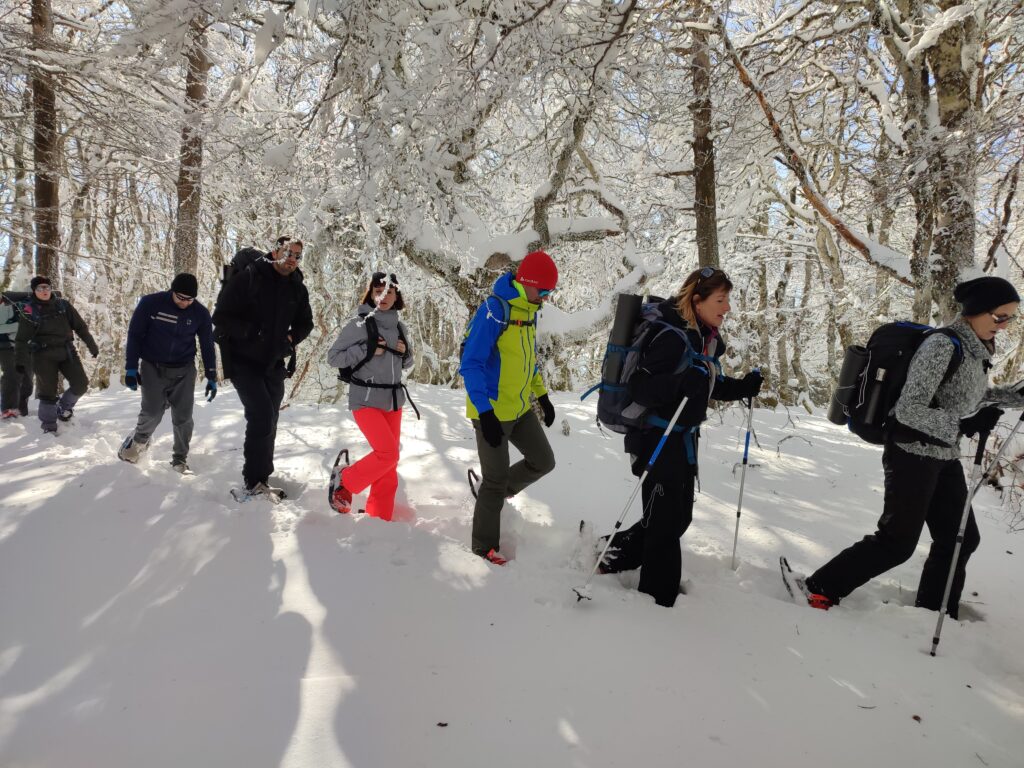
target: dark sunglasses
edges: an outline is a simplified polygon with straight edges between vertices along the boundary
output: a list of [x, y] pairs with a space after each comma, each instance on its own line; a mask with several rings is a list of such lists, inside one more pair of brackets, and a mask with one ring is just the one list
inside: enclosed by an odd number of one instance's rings
[[177, 292], [174, 292], [174, 297], [180, 301], [187, 303], [192, 303], [195, 299], [195, 297], [187, 296]]
[[995, 323], [999, 325], [1008, 324], [1016, 319], [1017, 315], [1014, 314], [1010, 315], [1001, 315], [990, 313], [990, 316]]

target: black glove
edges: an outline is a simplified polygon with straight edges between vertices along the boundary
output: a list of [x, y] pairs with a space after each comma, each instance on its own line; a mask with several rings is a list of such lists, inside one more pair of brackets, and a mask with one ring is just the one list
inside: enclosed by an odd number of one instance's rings
[[88, 350], [92, 358], [97, 358], [99, 354], [98, 346], [94, 345], [88, 347]]
[[973, 437], [977, 433], [988, 433], [995, 427], [1004, 411], [993, 405], [989, 405], [982, 408], [975, 414], [960, 421], [960, 429], [963, 434], [969, 437]]
[[486, 442], [493, 447], [498, 448], [501, 444], [504, 434], [501, 423], [497, 418], [493, 410], [489, 410], [479, 414], [478, 418], [482, 434]]
[[680, 397], [694, 398], [699, 397], [707, 400], [710, 390], [709, 375], [706, 366], [695, 364], [689, 367], [681, 374], [677, 391]]
[[748, 373], [741, 379], [736, 390], [741, 399], [752, 399], [758, 395], [763, 385], [764, 381], [760, 371], [755, 370]]
[[19, 364], [15, 366], [15, 370], [17, 374], [23, 375], [27, 372], [25, 366]]
[[543, 411], [543, 420], [545, 427], [549, 427], [554, 423], [555, 417], [555, 411], [547, 394], [538, 397], [538, 401]]

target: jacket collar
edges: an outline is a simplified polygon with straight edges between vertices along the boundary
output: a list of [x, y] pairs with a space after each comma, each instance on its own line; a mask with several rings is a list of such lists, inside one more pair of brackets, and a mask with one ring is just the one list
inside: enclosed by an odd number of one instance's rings
[[961, 339], [965, 353], [969, 353], [974, 357], [986, 361], [990, 361], [993, 353], [988, 347], [977, 335], [964, 317], [960, 315], [949, 327]]

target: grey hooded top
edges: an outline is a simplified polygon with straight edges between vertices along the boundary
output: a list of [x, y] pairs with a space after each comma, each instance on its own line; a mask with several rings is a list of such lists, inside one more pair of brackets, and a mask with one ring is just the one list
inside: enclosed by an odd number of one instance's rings
[[900, 424], [922, 433], [935, 442], [917, 441], [903, 442], [897, 432], [896, 443], [903, 450], [920, 456], [943, 460], [959, 460], [960, 420], [973, 414], [983, 402], [1016, 408], [1024, 406], [1024, 388], [1019, 383], [1009, 387], [988, 387], [987, 367], [992, 355], [964, 318], [960, 317], [949, 326], [961, 340], [963, 361], [948, 382], [940, 384], [955, 351], [954, 342], [944, 334], [932, 333], [920, 346], [911, 361], [906, 382], [894, 410], [894, 415]]
[[[354, 373], [355, 378], [370, 383], [389, 385], [401, 385], [403, 370], [411, 367], [414, 363], [409, 335], [396, 310], [380, 310], [369, 304], [358, 307], [357, 315], [345, 325], [327, 355], [328, 365], [338, 368], [353, 366], [364, 359], [367, 349], [365, 317], [372, 312], [380, 336], [384, 338], [388, 347], [395, 349], [399, 340], [399, 326], [407, 344], [405, 354], [400, 356], [389, 352], [374, 356]], [[405, 392], [400, 388], [393, 389], [362, 386], [353, 382], [349, 386], [349, 409], [353, 411], [367, 407], [387, 411], [401, 409], [405, 402]]]

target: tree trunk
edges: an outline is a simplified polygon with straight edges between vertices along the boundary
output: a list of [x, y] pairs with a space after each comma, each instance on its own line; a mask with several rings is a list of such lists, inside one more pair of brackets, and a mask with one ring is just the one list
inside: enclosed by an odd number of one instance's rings
[[[692, 39], [691, 70], [694, 95], [689, 107], [693, 120], [693, 147], [695, 187], [694, 208], [696, 224], [696, 243], [700, 267], [719, 267], [717, 228], [715, 150], [712, 133], [711, 68], [709, 44], [709, 32], [694, 27], [691, 31]], [[709, 4], [700, 2], [697, 21], [707, 22]]]
[[191, 42], [186, 53], [186, 77], [185, 106], [181, 136], [181, 151], [179, 173], [177, 184], [177, 213], [174, 240], [173, 267], [176, 273], [187, 272], [196, 274], [198, 266], [198, 242], [203, 154], [203, 115], [207, 94], [207, 80], [211, 62], [205, 49], [206, 40], [201, 18], [196, 16], [190, 26]]
[[[43, 67], [33, 66], [31, 70], [32, 101], [34, 122], [33, 139], [34, 171], [34, 207], [36, 250], [35, 254], [36, 272], [49, 276], [51, 280], [59, 280], [59, 192], [58, 131], [55, 90], [52, 77]], [[50, 0], [31, 0], [32, 50], [43, 50], [51, 47], [53, 25]]]
[[[976, 129], [974, 106], [971, 96], [971, 84], [976, 63], [968, 56], [977, 49], [979, 32], [974, 15], [967, 15], [963, 21], [948, 28], [940, 36], [936, 44], [928, 50], [928, 60], [934, 75], [939, 121], [944, 131], [938, 142], [936, 196], [935, 247], [938, 257], [938, 269], [935, 274], [934, 296], [944, 320], [952, 319], [958, 307], [952, 297], [953, 289], [962, 272], [974, 264], [975, 230], [975, 203], [977, 176]], [[953, 0], [943, 0], [937, 5], [945, 12], [959, 4]]]

